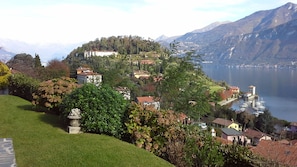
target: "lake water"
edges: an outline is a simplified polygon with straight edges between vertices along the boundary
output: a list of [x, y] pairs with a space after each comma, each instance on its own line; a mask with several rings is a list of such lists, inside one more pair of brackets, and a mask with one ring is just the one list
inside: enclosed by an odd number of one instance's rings
[[[232, 86], [238, 86], [241, 91], [247, 92], [250, 85], [256, 86], [256, 93], [265, 101], [265, 105], [269, 110], [273, 116], [282, 119], [292, 122], [297, 122], [297, 69], [286, 69], [264, 68], [244, 68], [221, 66], [217, 66], [210, 64], [203, 64], [203, 71], [211, 78], [216, 81], [224, 81]], [[240, 104], [236, 103], [232, 106], [236, 108]]]

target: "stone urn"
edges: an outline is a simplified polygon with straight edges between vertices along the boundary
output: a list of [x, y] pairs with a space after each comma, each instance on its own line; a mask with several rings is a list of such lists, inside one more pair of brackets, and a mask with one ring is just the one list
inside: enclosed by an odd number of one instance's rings
[[80, 125], [81, 114], [80, 116], [81, 110], [77, 108], [74, 108], [74, 110], [73, 108], [67, 117], [68, 118], [70, 122], [70, 126], [68, 126], [68, 129], [69, 133], [74, 134], [81, 133], [80, 128], [81, 130]]

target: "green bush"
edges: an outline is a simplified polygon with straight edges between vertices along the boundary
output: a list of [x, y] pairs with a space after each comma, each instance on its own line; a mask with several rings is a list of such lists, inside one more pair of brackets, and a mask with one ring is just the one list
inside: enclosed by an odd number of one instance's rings
[[38, 89], [39, 81], [35, 79], [20, 73], [16, 73], [18, 74], [14, 74], [9, 77], [9, 84], [8, 86], [9, 90], [9, 94], [20, 97], [29, 101], [32, 101], [33, 99], [32, 94]]
[[66, 77], [63, 77], [46, 81], [45, 81], [39, 84], [39, 87], [35, 94], [33, 92], [33, 97], [32, 104], [35, 106], [39, 109], [44, 108], [57, 114], [60, 114], [59, 110], [59, 106], [63, 99], [66, 95], [71, 93], [72, 91], [78, 87], [78, 84], [77, 84], [75, 79], [70, 78]]
[[99, 88], [92, 84], [86, 84], [79, 88], [74, 91], [69, 95], [65, 97], [60, 106], [60, 110], [63, 112], [62, 117], [66, 120], [68, 115], [73, 108], [79, 108], [81, 111], [81, 126], [83, 131], [87, 132], [111, 135], [120, 138], [122, 134], [123, 130], [123, 121], [124, 115], [127, 105], [127, 103], [124, 97], [110, 87], [105, 85], [103, 85]]

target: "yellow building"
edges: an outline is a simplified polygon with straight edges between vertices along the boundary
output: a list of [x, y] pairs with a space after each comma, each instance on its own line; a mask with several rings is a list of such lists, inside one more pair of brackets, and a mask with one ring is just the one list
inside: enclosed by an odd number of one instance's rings
[[216, 118], [216, 119], [212, 121], [212, 122], [215, 127], [224, 128], [230, 128], [234, 129], [238, 131], [242, 131], [242, 126], [238, 123], [234, 122], [233, 120], [229, 120], [221, 118]]

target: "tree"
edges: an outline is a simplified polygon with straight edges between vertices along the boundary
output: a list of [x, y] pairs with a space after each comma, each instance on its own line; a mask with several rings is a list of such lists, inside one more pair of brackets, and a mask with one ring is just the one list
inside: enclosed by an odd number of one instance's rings
[[9, 82], [8, 79], [11, 74], [11, 72], [8, 66], [5, 64], [1, 62], [0, 63], [0, 90], [7, 88]]
[[83, 131], [88, 132], [94, 133], [105, 134], [113, 136], [120, 138], [123, 133], [123, 122], [124, 114], [128, 103], [124, 99], [124, 97], [114, 90], [109, 86], [103, 85], [99, 88], [92, 84], [84, 84], [82, 87], [77, 89], [67, 96], [63, 100], [60, 106], [60, 110], [62, 111], [62, 117], [66, 120], [69, 113], [73, 108], [79, 108], [81, 111], [81, 126]]
[[[189, 116], [195, 119], [199, 119], [199, 117], [209, 112], [210, 108], [208, 101], [208, 88], [205, 82], [202, 78], [202, 74], [199, 70], [195, 69], [193, 65], [189, 60], [190, 57], [187, 57], [180, 59], [176, 62], [171, 64], [166, 67], [165, 72], [163, 79], [158, 87], [159, 93], [161, 97], [161, 103], [163, 108], [168, 109], [172, 109], [178, 112], [185, 112]], [[190, 105], [189, 102], [191, 101], [195, 101], [195, 105]]]
[[47, 80], [55, 78], [66, 77], [70, 77], [70, 70], [68, 66], [63, 62], [56, 59], [49, 61], [48, 64], [42, 72], [40, 77], [41, 77], [42, 80]]
[[211, 133], [206, 133], [202, 131], [196, 126], [189, 126], [187, 130], [187, 134], [185, 142], [185, 160], [188, 166], [202, 167], [207, 166], [223, 166], [224, 162], [224, 157], [222, 152], [221, 151], [221, 144], [214, 139], [210, 134]]
[[39, 55], [37, 54], [35, 54], [35, 58], [34, 59], [35, 63], [34, 66], [35, 68], [39, 68], [42, 67], [41, 61]]
[[58, 78], [46, 81], [40, 83], [38, 88], [36, 92], [34, 94], [33, 92], [33, 97], [32, 104], [37, 107], [38, 110], [41, 110], [46, 109], [47, 111], [51, 111], [55, 113], [60, 114], [59, 110], [59, 106], [63, 99], [66, 95], [71, 93], [72, 91], [78, 87], [78, 84], [77, 84], [75, 79], [64, 77], [60, 77], [62, 78]]
[[31, 77], [36, 78], [37, 74], [38, 74], [37, 71], [35, 71], [34, 67], [35, 61], [33, 57], [29, 54], [21, 53], [23, 54], [18, 54], [13, 57], [12, 59], [7, 62], [7, 65], [14, 70], [19, 71]]
[[255, 127], [261, 131], [265, 133], [270, 134], [274, 131], [273, 122], [273, 118], [270, 112], [268, 111], [270, 110], [265, 109], [264, 113], [259, 115], [260, 116], [256, 117], [255, 122]]
[[127, 119], [125, 123], [127, 130], [127, 132], [130, 136], [131, 142], [137, 146], [153, 153], [158, 156], [170, 161], [172, 163], [177, 166], [184, 166], [184, 152], [183, 152], [185, 136], [185, 131], [183, 128], [181, 123], [177, 121], [179, 115], [170, 110], [157, 110], [152, 107], [145, 107], [145, 108], [138, 104], [132, 103], [128, 110]]
[[8, 85], [9, 90], [9, 94], [23, 98], [29, 101], [32, 101], [33, 99], [33, 98], [32, 94], [36, 91], [37, 91], [39, 85], [39, 81], [33, 78], [21, 73], [17, 73], [12, 75], [9, 77], [9, 87]]
[[244, 112], [240, 112], [242, 113], [237, 114], [237, 121], [243, 125], [243, 130], [245, 130], [245, 129], [253, 126], [254, 120], [255, 119], [253, 114], [252, 116], [250, 113]]

